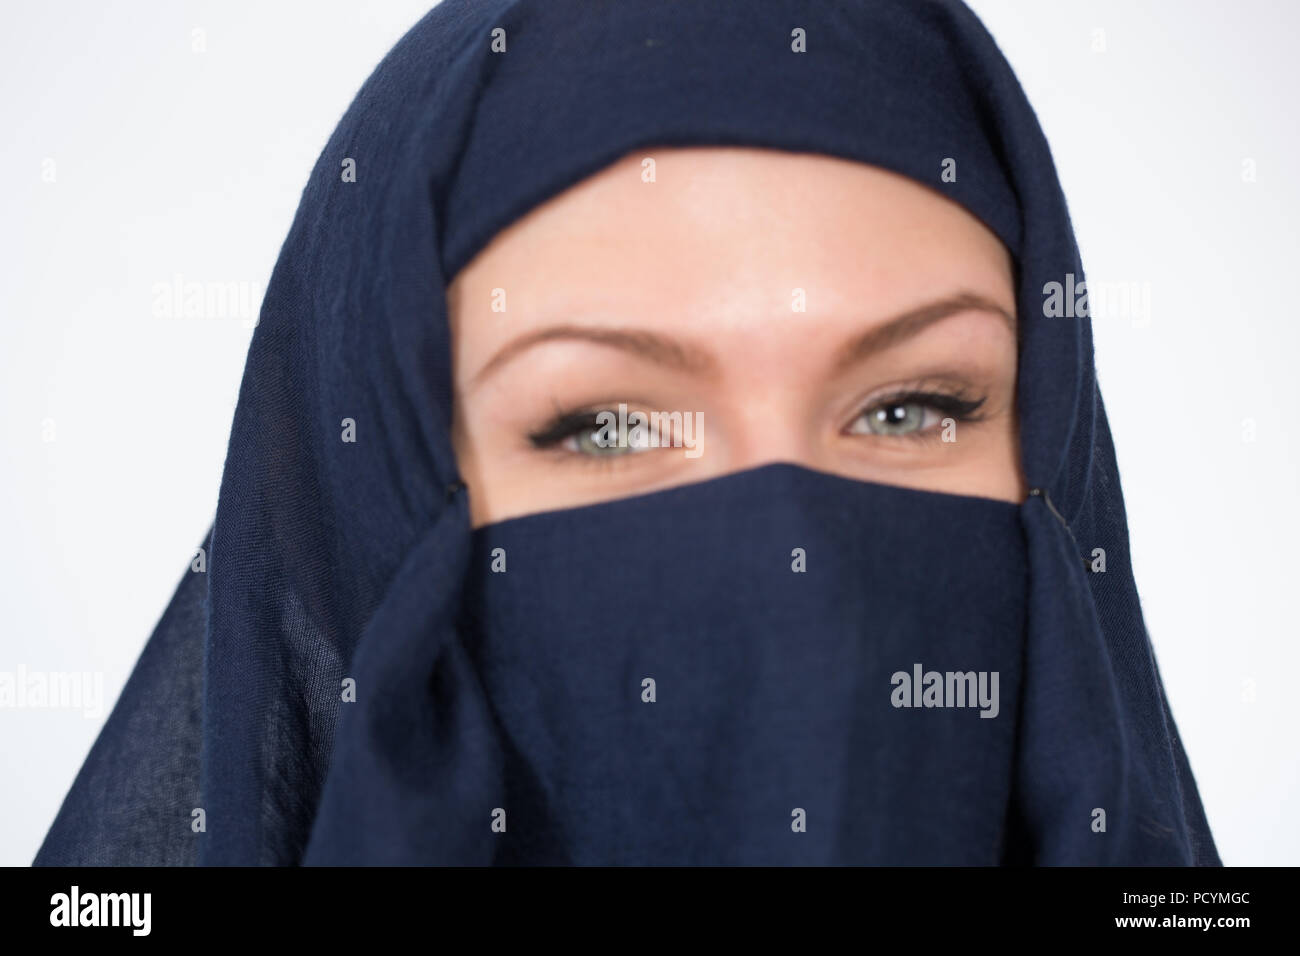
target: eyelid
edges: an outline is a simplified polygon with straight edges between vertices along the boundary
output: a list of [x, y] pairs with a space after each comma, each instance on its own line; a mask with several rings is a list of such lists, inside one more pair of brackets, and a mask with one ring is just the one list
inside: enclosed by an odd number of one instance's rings
[[884, 395], [860, 405], [859, 415], [873, 409], [892, 404], [925, 404], [929, 407], [938, 408], [950, 414], [960, 414], [968, 420], [973, 420], [977, 412], [987, 402], [987, 397], [969, 398], [960, 393], [936, 391], [904, 391]]
[[872, 410], [891, 404], [919, 404], [939, 412], [943, 417], [966, 423], [979, 422], [988, 416], [979, 412], [987, 400], [987, 396], [967, 397], [972, 390], [969, 385], [948, 383], [939, 386], [930, 381], [899, 384], [880, 390], [857, 403], [856, 410], [841, 432], [856, 438], [866, 437], [894, 442], [903, 439], [924, 441], [938, 434], [941, 422], [918, 430], [897, 435], [881, 435], [851, 431], [854, 425]]
[[[649, 449], [630, 450], [623, 454], [590, 454], [566, 447], [568, 440], [588, 428], [594, 431], [597, 427], [596, 416], [603, 411], [617, 413], [618, 402], [598, 402], [566, 410], [557, 403], [555, 415], [540, 430], [527, 435], [530, 447], [553, 458], [562, 465], [603, 470], [611, 470], [634, 466]], [[647, 403], [623, 401], [630, 414]]]
[[630, 412], [643, 402], [626, 399], [601, 400], [575, 405], [564, 405], [552, 396], [551, 402], [554, 413], [536, 430], [528, 434], [529, 443], [535, 448], [550, 447], [574, 431], [578, 426], [585, 426], [589, 418], [594, 429], [596, 415], [603, 411], [612, 411], [616, 413], [619, 403], [627, 404]]
[[558, 412], [540, 431], [529, 433], [528, 438], [535, 448], [548, 448], [554, 446], [580, 429], [590, 425], [594, 431], [596, 427], [596, 416], [603, 408], [593, 407]]
[[852, 411], [854, 418], [867, 410], [889, 402], [934, 400], [973, 401], [978, 403], [976, 407], [982, 406], [987, 401], [988, 393], [986, 387], [963, 378], [935, 375], [894, 383], [876, 388], [853, 404]]
[[900, 395], [914, 393], [950, 395], [967, 395], [973, 392], [981, 392], [985, 390], [985, 385], [967, 374], [959, 374], [954, 372], [922, 375], [914, 378], [899, 380], [872, 389], [856, 403], [861, 407]]
[[[562, 451], [562, 442], [585, 430], [595, 431], [602, 426], [597, 421], [598, 414], [607, 413], [618, 416], [620, 406], [625, 406], [629, 417], [633, 414], [649, 415], [652, 403], [636, 400], [622, 399], [618, 401], [595, 402], [567, 409], [554, 402], [555, 414], [540, 429], [526, 435], [533, 449]], [[568, 454], [586, 459], [630, 457], [638, 451], [645, 451], [654, 449], [638, 449], [627, 455], [586, 455], [566, 449]]]

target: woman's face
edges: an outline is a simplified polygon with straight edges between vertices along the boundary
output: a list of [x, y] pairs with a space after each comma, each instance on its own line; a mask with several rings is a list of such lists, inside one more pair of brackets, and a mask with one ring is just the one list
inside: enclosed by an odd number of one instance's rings
[[823, 156], [744, 148], [673, 148], [632, 155], [550, 200], [496, 236], [449, 284], [455, 386], [453, 439], [475, 526], [523, 515], [651, 492], [777, 461], [862, 480], [1018, 502], [1024, 497], [1014, 404], [1017, 349], [1012, 264], [1007, 250], [989, 230], [957, 204], [907, 179], [867, 165]]

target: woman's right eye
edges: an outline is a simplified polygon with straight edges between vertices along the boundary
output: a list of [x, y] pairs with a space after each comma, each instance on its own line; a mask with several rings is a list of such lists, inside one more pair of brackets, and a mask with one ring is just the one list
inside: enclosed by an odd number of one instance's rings
[[561, 448], [578, 455], [608, 458], [649, 450], [650, 445], [638, 439], [636, 434], [620, 435], [618, 413], [611, 409], [598, 409], [563, 414], [557, 417], [541, 430], [528, 436], [535, 448]]
[[612, 457], [642, 450], [628, 442], [620, 445], [616, 425], [612, 428], [597, 424], [593, 415], [588, 421], [578, 427], [560, 443], [560, 446], [576, 453], [598, 457]]

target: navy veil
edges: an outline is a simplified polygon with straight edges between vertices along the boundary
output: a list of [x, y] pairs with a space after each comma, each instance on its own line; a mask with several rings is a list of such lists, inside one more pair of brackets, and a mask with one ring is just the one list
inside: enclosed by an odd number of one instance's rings
[[[187, 571], [44, 841], [36, 864], [731, 863], [1219, 864], [1152, 651], [1130, 569], [1125, 511], [1086, 318], [1045, 316], [1043, 287], [1085, 275], [1048, 146], [1018, 82], [987, 31], [963, 5], [945, 0], [693, 0], [443, 0], [396, 45], [359, 92], [313, 169], [260, 309], [235, 414], [205, 571]], [[1034, 491], [1022, 505], [856, 482], [783, 463], [632, 499], [520, 518], [472, 531], [449, 437], [451, 382], [445, 285], [496, 233], [539, 203], [630, 153], [686, 145], [738, 145], [827, 154], [891, 169], [950, 196], [1000, 236], [1016, 262], [1021, 350], [1017, 396], [1024, 470]], [[1000, 674], [999, 712], [894, 706], [892, 675], [914, 668]], [[505, 574], [488, 569], [497, 548], [509, 557]], [[1102, 574], [1088, 564], [1095, 547], [1107, 554]]]

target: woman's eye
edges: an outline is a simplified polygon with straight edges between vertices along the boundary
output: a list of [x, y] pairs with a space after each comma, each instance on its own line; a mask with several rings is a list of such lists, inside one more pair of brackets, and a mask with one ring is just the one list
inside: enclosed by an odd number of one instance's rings
[[649, 450], [654, 446], [645, 427], [636, 427], [635, 419], [631, 428], [611, 410], [595, 412], [578, 412], [560, 416], [541, 431], [529, 436], [535, 448], [560, 448], [570, 453], [592, 458], [612, 458]]
[[632, 436], [625, 442], [620, 443], [616, 428], [610, 428], [598, 425], [593, 421], [578, 427], [560, 442], [560, 446], [572, 452], [595, 457], [612, 457], [647, 450]]
[[863, 411], [849, 428], [850, 433], [886, 436], [902, 436], [923, 431], [931, 427], [938, 421], [939, 415], [933, 407], [922, 402], [910, 400], [892, 400], [871, 407]]

